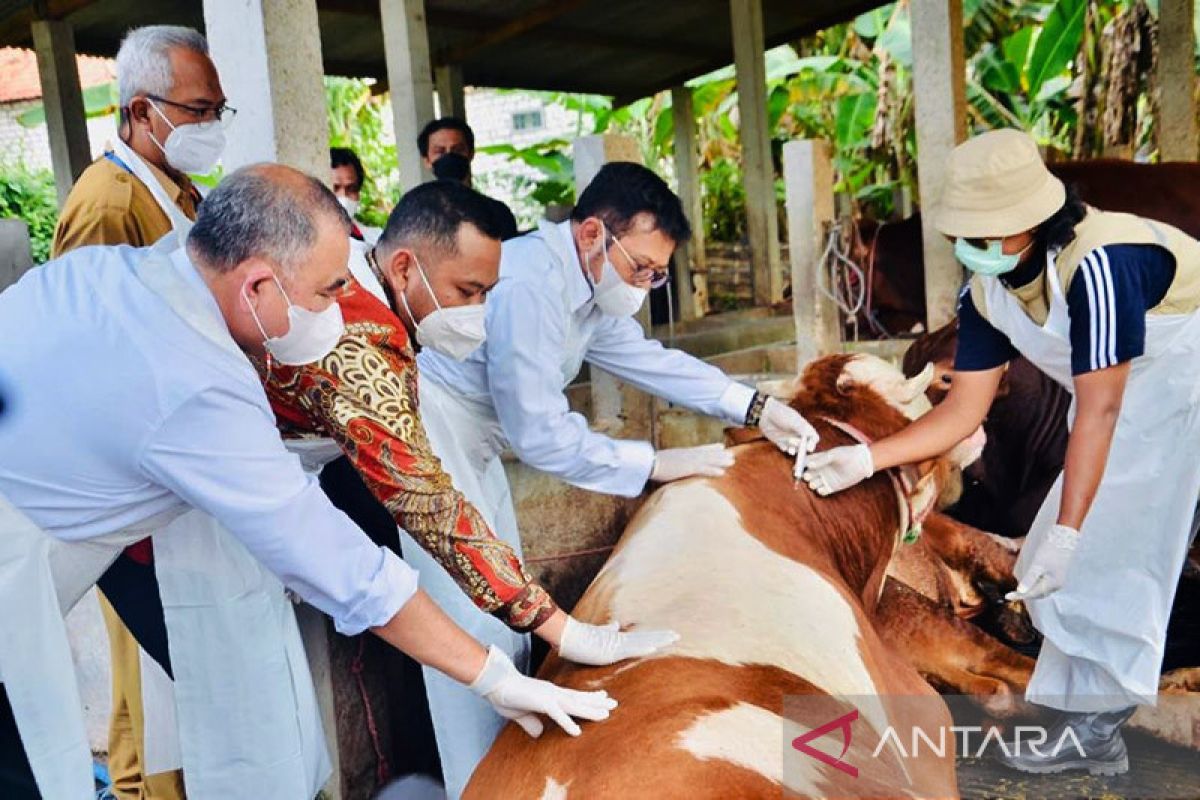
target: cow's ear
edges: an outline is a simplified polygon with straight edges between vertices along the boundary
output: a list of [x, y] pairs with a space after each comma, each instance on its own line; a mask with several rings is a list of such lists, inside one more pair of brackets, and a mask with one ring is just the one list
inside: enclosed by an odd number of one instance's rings
[[782, 401], [789, 401], [793, 399], [801, 392], [801, 378], [787, 378], [786, 379], [758, 381], [755, 388], [762, 393]]
[[936, 461], [931, 464], [927, 462], [920, 466], [923, 474], [912, 491], [910, 498], [912, 511], [916, 519], [922, 519], [938, 509], [938, 503], [941, 492], [942, 472], [940, 463]]

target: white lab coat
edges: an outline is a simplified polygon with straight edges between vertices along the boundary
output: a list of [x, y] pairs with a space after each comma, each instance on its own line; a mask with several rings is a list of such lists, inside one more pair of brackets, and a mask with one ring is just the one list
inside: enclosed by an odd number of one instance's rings
[[508, 444], [523, 462], [581, 488], [609, 494], [637, 496], [644, 488], [653, 464], [653, 447], [647, 442], [615, 439], [589, 430], [586, 418], [570, 411], [563, 390], [578, 374], [584, 360], [651, 394], [733, 424], [742, 424], [754, 390], [732, 380], [720, 370], [678, 350], [666, 349], [656, 340], [649, 339], [635, 319], [606, 315], [596, 306], [591, 285], [582, 272], [568, 222], [543, 222], [537, 231], [503, 243], [500, 281], [487, 300], [487, 341], [473, 356], [460, 363], [427, 349], [418, 356], [422, 379], [434, 380], [454, 394], [468, 399], [499, 429], [489, 448], [497, 454]]
[[[1147, 315], [1145, 354], [1133, 360], [1102, 481], [1081, 531], [1083, 536], [1062, 589], [1044, 598], [1027, 602], [1033, 622], [1045, 638], [1026, 696], [1029, 701], [1067, 711], [1090, 712], [1155, 703], [1168, 620], [1179, 573], [1186, 554], [1195, 499], [1200, 490], [1200, 413], [1200, 311], [1187, 315]], [[995, 278], [984, 279], [989, 320], [1022, 354], [1044, 372], [1073, 393], [1068, 305], [1051, 255], [1046, 271], [1052, 297], [1046, 323], [1036, 325], [1009, 291]], [[1060, 510], [1063, 479], [1060, 475], [1036, 517], [1014, 572], [1025, 579], [1033, 555], [1042, 545]], [[1068, 414], [1074, 425], [1075, 403]]]
[[[296, 618], [278, 579], [269, 573], [211, 516], [193, 509], [170, 524], [172, 535], [157, 539], [155, 571], [169, 638], [175, 681], [139, 646], [144, 731], [143, 772], [147, 775], [184, 768], [185, 788], [195, 796], [221, 796], [239, 792], [312, 795], [331, 772], [315, 694]], [[173, 203], [156, 176], [136, 152], [119, 140], [114, 143], [115, 156], [149, 190], [174, 230], [155, 249], [166, 254], [182, 244], [194, 223]], [[170, 269], [151, 272], [156, 292], [173, 303], [187, 305], [188, 288]], [[251, 709], [241, 725], [230, 726], [228, 722]]]
[[[333, 617], [339, 630], [350, 635], [390, 620], [416, 589], [416, 574], [389, 551], [374, 545], [328, 502], [316, 482], [283, 447], [258, 376], [230, 338], [212, 296], [182, 250], [167, 254], [160, 248], [84, 248], [30, 273], [0, 296], [0, 355], [13, 397], [9, 414], [0, 427], [0, 494], [69, 561], [87, 561], [82, 589], [94, 581], [108, 561], [91, 564], [98, 549], [90, 543], [147, 526], [147, 520], [196, 508], [214, 516], [232, 535], [227, 549], [243, 548], [298, 594]], [[5, 648], [0, 664], [11, 694], [24, 739], [40, 742], [50, 722], [29, 710], [61, 707], [66, 687], [51, 680], [19, 687], [14, 678], [31, 675], [29, 657]], [[225, 561], [247, 567], [219, 584], [237, 599], [245, 592], [268, 599], [256, 605], [264, 624], [280, 624], [276, 594], [251, 559]], [[225, 721], [232, 740], [248, 725], [261, 732], [256, 748], [299, 763], [299, 755], [262, 738], [273, 734], [245, 708]], [[58, 753], [40, 753], [39, 783], [79, 768], [67, 746]], [[53, 574], [65, 612], [76, 599], [74, 582], [64, 596], [58, 570]], [[43, 615], [8, 622], [18, 630], [54, 621]], [[313, 756], [311, 737], [291, 731], [290, 741]], [[268, 786], [254, 796], [289, 797], [280, 786]], [[201, 577], [203, 559], [196, 553], [191, 572]], [[283, 697], [273, 699], [304, 706], [304, 698]], [[165, 541], [171, 530], [158, 528], [155, 541]], [[174, 282], [174, 298], [159, 284]], [[209, 644], [218, 653], [223, 646], [218, 637]], [[296, 715], [289, 720], [270, 720], [296, 727]], [[220, 677], [202, 675], [218, 688]], [[311, 787], [314, 775], [297, 776]], [[22, 575], [46, 574], [33, 568]]]

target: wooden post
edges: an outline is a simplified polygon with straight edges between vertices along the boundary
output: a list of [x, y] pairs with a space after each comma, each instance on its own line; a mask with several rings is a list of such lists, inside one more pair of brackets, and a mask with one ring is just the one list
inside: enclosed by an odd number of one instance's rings
[[73, 30], [69, 23], [61, 20], [34, 20], [31, 26], [49, 138], [50, 151], [59, 207], [62, 208], [76, 179], [92, 160], [75, 50]]
[[388, 78], [393, 112], [398, 161], [402, 190], [410, 189], [432, 177], [424, 167], [416, 142], [420, 129], [434, 118], [434, 90], [424, 0], [379, 0]]
[[312, 109], [325, 109], [320, 37], [316, 1], [282, 3], [265, 0], [203, 0], [204, 19], [211, 55], [231, 104], [239, 110], [236, 123], [227, 130], [228, 143], [221, 160], [226, 171], [264, 161], [283, 163], [329, 181], [328, 131], [324, 113], [312, 114]]
[[[940, 195], [946, 160], [951, 150], [964, 139], [966, 134], [965, 75], [962, 0], [912, 0], [911, 11], [913, 41], [921, 44], [914, 48], [913, 82], [916, 108], [918, 173], [921, 207], [927, 211]], [[962, 270], [954, 257], [951, 243], [933, 228], [932, 214], [924, 213], [922, 217], [923, 254], [928, 327], [932, 330], [946, 324], [955, 315], [957, 295], [962, 282]]]
[[1198, 154], [1198, 144], [1195, 65], [1194, 0], [1159, 0], [1159, 12], [1157, 78], [1160, 93], [1158, 131], [1160, 159], [1164, 161], [1196, 161]]
[[840, 350], [841, 339], [837, 306], [820, 289], [820, 271], [825, 268], [820, 262], [829, 226], [834, 220], [833, 172], [830, 143], [820, 140], [803, 140], [785, 143], [783, 157], [791, 275], [793, 311], [796, 331], [797, 373], [812, 359]]
[[774, 183], [774, 170], [770, 147], [767, 109], [762, 0], [730, 0], [745, 188], [747, 228], [753, 266], [755, 304], [769, 305], [782, 300], [782, 280]]
[[466, 120], [465, 95], [461, 65], [454, 64], [437, 67], [435, 71], [435, 80], [438, 102], [438, 113], [440, 117], [451, 116]]
[[698, 164], [696, 125], [691, 90], [683, 85], [672, 88], [672, 113], [674, 125], [675, 165], [679, 196], [692, 228], [692, 239], [678, 246], [674, 259], [675, 277], [675, 292], [678, 299], [681, 318], [686, 321], [702, 317], [707, 313], [707, 293], [704, 263], [704, 232]]

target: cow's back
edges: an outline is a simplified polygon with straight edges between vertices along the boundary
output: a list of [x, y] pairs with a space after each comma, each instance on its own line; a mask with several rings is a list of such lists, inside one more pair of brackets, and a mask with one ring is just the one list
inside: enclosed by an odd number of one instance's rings
[[[784, 758], [791, 740], [850, 708], [835, 698], [852, 698], [862, 717], [854, 750], [846, 757], [868, 762], [872, 744], [897, 713], [890, 697], [930, 698], [921, 706], [922, 724], [950, 724], [944, 707], [913, 669], [880, 642], [862, 607], [862, 599], [836, 569], [854, 554], [831, 552], [819, 518], [803, 522], [787, 514], [796, 492], [785, 458], [768, 444], [737, 448], [737, 463], [722, 479], [694, 479], [669, 485], [648, 499], [623, 536], [616, 550], [572, 613], [591, 624], [615, 620], [646, 629], [669, 628], [680, 633], [680, 641], [651, 658], [590, 669], [551, 656], [538, 675], [569, 688], [606, 689], [620, 704], [608, 721], [586, 725], [580, 738], [549, 728], [539, 741], [508, 725], [470, 782], [466, 798], [677, 798], [780, 797], [785, 784], [792, 796], [820, 797], [862, 791], [845, 773], [809, 757]], [[953, 762], [908, 762], [918, 779], [937, 787], [941, 795], [954, 794]], [[886, 482], [857, 527], [878, 526], [889, 508], [895, 532], [895, 498]], [[842, 505], [839, 536], [850, 550], [875, 531], [855, 530]], [[785, 714], [785, 697], [806, 698]], [[901, 769], [885, 759], [873, 761], [879, 769]]]

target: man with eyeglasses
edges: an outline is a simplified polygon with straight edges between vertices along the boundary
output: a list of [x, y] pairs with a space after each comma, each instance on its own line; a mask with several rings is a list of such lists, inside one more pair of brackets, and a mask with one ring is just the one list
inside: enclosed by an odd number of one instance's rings
[[[817, 433], [797, 412], [682, 351], [662, 348], [633, 318], [651, 289], [666, 283], [668, 264], [677, 245], [690, 237], [690, 226], [680, 202], [662, 179], [645, 167], [631, 163], [604, 165], [582, 194], [569, 219], [561, 223], [542, 222], [538, 230], [502, 243], [499, 281], [486, 301], [486, 334], [479, 349], [455, 357], [426, 347], [418, 356], [420, 401], [430, 443], [457, 487], [492, 522], [496, 534], [516, 548], [520, 544], [509, 488], [499, 453], [507, 446], [525, 463], [587, 490], [629, 497], [640, 495], [649, 483], [723, 474], [734, 458], [722, 444], [656, 451], [650, 442], [615, 439], [590, 429], [585, 417], [570, 410], [564, 391], [585, 361], [657, 396], [736, 425], [757, 426], [778, 447], [792, 454], [809, 453], [817, 443]], [[424, 583], [434, 597], [450, 596], [456, 590], [450, 581]]]
[[[91, 245], [148, 246], [175, 232], [181, 242], [196, 216], [201, 197], [188, 175], [209, 173], [216, 166], [224, 146], [224, 128], [235, 114], [228, 106], [204, 36], [188, 27], [149, 26], [131, 30], [122, 42], [116, 61], [120, 103], [118, 138], [82, 174], [69, 195], [56, 229], [52, 252], [56, 258], [76, 248]], [[181, 771], [173, 769], [160, 770], [146, 752], [144, 685], [152, 698], [156, 681], [167, 679], [166, 632], [159, 614], [148, 613], [159, 606], [150, 539], [129, 546], [100, 581], [102, 611], [109, 636], [113, 673], [113, 707], [109, 739], [109, 767], [115, 796], [122, 800], [184, 797]]]

